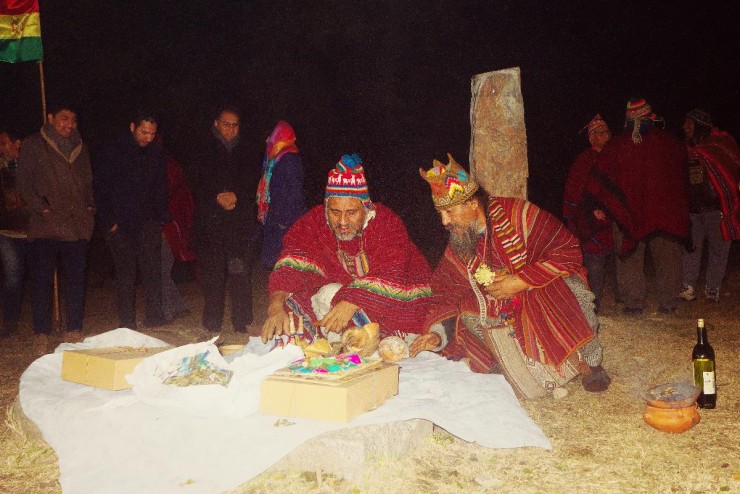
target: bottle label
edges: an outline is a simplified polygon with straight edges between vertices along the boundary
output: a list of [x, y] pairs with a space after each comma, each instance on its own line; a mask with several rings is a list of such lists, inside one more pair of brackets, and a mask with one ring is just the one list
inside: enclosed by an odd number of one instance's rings
[[693, 366], [694, 384], [701, 389], [703, 395], [707, 395], [716, 394], [715, 375], [715, 368], [713, 360], [704, 358], [698, 358], [693, 360]]
[[703, 392], [705, 395], [710, 394], [715, 394], [715, 374], [712, 370], [711, 372], [703, 372]]

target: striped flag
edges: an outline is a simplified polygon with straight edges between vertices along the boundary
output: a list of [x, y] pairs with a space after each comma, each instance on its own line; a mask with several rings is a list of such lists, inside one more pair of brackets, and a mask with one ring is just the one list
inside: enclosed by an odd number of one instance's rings
[[38, 0], [0, 0], [0, 61], [14, 63], [28, 61], [34, 61], [43, 59], [43, 51], [41, 35], [39, 8]]

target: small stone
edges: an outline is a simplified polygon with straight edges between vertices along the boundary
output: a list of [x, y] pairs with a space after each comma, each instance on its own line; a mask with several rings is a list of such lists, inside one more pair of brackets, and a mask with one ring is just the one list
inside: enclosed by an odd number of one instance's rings
[[553, 398], [557, 400], [565, 398], [568, 394], [568, 391], [564, 388], [560, 387], [553, 389]]

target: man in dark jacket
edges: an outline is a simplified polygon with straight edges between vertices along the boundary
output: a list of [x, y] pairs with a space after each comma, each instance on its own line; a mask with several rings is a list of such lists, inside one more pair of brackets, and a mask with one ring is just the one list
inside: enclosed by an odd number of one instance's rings
[[23, 143], [18, 160], [17, 175], [18, 190], [29, 212], [28, 237], [31, 241], [30, 258], [32, 285], [32, 303], [35, 354], [46, 354], [49, 335], [52, 329], [53, 281], [59, 255], [64, 269], [64, 292], [66, 303], [66, 325], [65, 342], [79, 342], [82, 338], [82, 325], [85, 296], [85, 272], [88, 244], [93, 232], [95, 210], [92, 187], [92, 177], [89, 153], [77, 130], [77, 114], [69, 105], [51, 105], [47, 120], [40, 132], [29, 137]]
[[165, 154], [161, 146], [153, 141], [157, 130], [157, 119], [152, 113], [140, 112], [131, 122], [127, 132], [105, 145], [96, 161], [94, 187], [100, 227], [104, 230], [114, 263], [117, 293], [117, 303], [120, 327], [136, 328], [136, 283], [137, 266], [140, 270], [145, 298], [145, 327], [155, 327], [164, 324], [161, 301], [162, 295], [161, 270], [161, 227], [168, 220]]
[[254, 199], [259, 178], [259, 155], [252, 156], [251, 148], [240, 134], [240, 119], [238, 111], [233, 108], [223, 108], [216, 115], [211, 132], [196, 155], [191, 168], [196, 207], [192, 243], [194, 248], [205, 301], [202, 325], [210, 332], [220, 332], [223, 320], [226, 289], [228, 284], [231, 303], [231, 321], [235, 331], [244, 332], [252, 322], [252, 297], [251, 280], [254, 244], [252, 236], [256, 226], [256, 208]]

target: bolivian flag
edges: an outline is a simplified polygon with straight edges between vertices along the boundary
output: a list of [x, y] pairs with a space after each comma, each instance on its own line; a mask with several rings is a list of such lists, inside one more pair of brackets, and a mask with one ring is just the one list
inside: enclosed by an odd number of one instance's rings
[[43, 50], [41, 36], [38, 0], [0, 0], [0, 61], [14, 63], [28, 61], [34, 61], [43, 59]]

